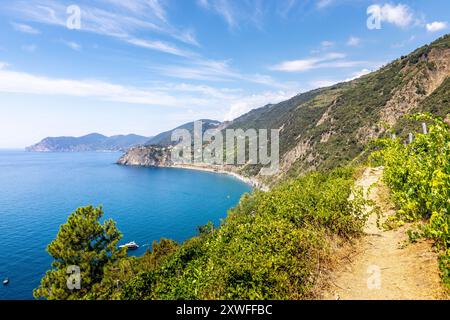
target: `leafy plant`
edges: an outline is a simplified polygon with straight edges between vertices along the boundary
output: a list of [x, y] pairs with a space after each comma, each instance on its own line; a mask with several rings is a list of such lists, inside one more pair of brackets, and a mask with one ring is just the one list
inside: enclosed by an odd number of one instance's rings
[[450, 167], [450, 126], [443, 121], [428, 114], [417, 114], [407, 117], [411, 120], [431, 123], [428, 134], [416, 134], [412, 143], [406, 145], [399, 139], [382, 139], [377, 142], [382, 149], [373, 153], [371, 157], [373, 162], [384, 165], [384, 180], [391, 189], [393, 200], [398, 208], [396, 219], [399, 223], [420, 221], [425, 220], [426, 224], [419, 225], [419, 229], [409, 232], [411, 240], [416, 240], [419, 236], [433, 239], [437, 248], [441, 251], [440, 265], [445, 282], [450, 283]]
[[366, 218], [364, 211], [365, 202], [361, 193], [353, 189], [353, 170], [348, 168], [340, 168], [327, 173], [315, 172], [284, 183], [265, 193], [257, 191], [242, 198], [238, 206], [230, 211], [228, 216], [219, 228], [213, 229], [211, 223], [201, 229], [200, 235], [187, 241], [175, 251], [169, 255], [156, 267], [141, 267], [124, 285], [121, 294], [121, 299], [295, 299], [312, 297], [312, 289], [319, 273], [330, 257], [330, 243], [338, 238], [349, 239], [360, 235]]

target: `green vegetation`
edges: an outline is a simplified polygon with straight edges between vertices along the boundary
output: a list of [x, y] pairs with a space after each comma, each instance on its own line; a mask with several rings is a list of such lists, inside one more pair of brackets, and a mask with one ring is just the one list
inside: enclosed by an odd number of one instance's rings
[[383, 139], [377, 143], [384, 148], [372, 154], [372, 162], [385, 165], [384, 174], [384, 180], [391, 189], [393, 201], [398, 207], [397, 215], [391, 223], [419, 222], [416, 230], [410, 232], [410, 236], [413, 241], [419, 237], [426, 237], [434, 240], [437, 248], [441, 251], [440, 260], [440, 265], [445, 283], [450, 284], [450, 127], [440, 119], [432, 117], [428, 114], [419, 114], [408, 118], [417, 121], [431, 123], [428, 134], [415, 134], [415, 138], [411, 144], [405, 145], [401, 140]]
[[[121, 237], [120, 233], [112, 220], [105, 221], [102, 225], [99, 220], [103, 215], [102, 208], [88, 207], [80, 208], [70, 215], [66, 224], [62, 225], [55, 240], [48, 246], [47, 250], [54, 259], [51, 270], [47, 272], [42, 280], [40, 285], [34, 292], [35, 298], [42, 298], [63, 300], [77, 299], [81, 299], [88, 295], [102, 279], [107, 268], [126, 256], [126, 251], [117, 249], [117, 244]], [[68, 276], [67, 271], [69, 266], [79, 266], [81, 273], [81, 290], [69, 290], [67, 283]]]
[[[353, 170], [348, 168], [340, 168], [327, 173], [311, 173], [303, 177], [283, 183], [266, 193], [258, 191], [244, 196], [238, 206], [232, 210], [219, 228], [215, 229], [211, 223], [198, 229], [200, 234], [180, 245], [165, 239], [153, 244], [153, 248], [141, 257], [124, 257], [119, 260], [113, 246], [118, 238], [118, 233], [114, 231], [113, 241], [102, 240], [113, 255], [106, 255], [104, 250], [93, 250], [92, 239], [102, 239], [114, 229], [110, 221], [103, 228], [95, 220], [101, 215], [91, 208], [79, 209], [62, 228], [57, 238], [49, 247], [49, 252], [58, 260], [54, 264], [58, 271], [49, 271], [37, 293], [36, 297], [98, 299], [288, 299], [311, 298], [314, 294], [312, 290], [319, 274], [330, 259], [330, 244], [340, 240], [344, 241], [360, 235], [366, 218], [364, 214], [364, 201], [361, 192], [353, 190], [353, 200], [349, 200], [354, 185]], [[81, 263], [82, 274], [90, 281], [83, 280], [82, 290], [76, 294], [63, 289], [65, 282], [65, 265]], [[78, 234], [82, 230], [83, 236], [67, 239], [68, 234]], [[101, 253], [101, 265], [91, 258]], [[57, 295], [48, 289], [56, 287], [63, 291]], [[87, 228], [88, 221], [94, 227]]]
[[[449, 115], [450, 95], [450, 77], [447, 77], [441, 85], [431, 94], [424, 99], [418, 106], [411, 110], [411, 113], [429, 113], [435, 116], [440, 117], [445, 119]], [[393, 128], [393, 130], [397, 135], [405, 140], [409, 132], [414, 132], [420, 130], [420, 124], [404, 117], [399, 119]]]
[[[446, 35], [400, 59], [395, 60], [378, 70], [355, 80], [303, 93], [280, 103], [253, 110], [233, 121], [231, 128], [282, 128], [280, 135], [280, 154], [281, 158], [299, 143], [306, 143], [307, 147], [304, 153], [294, 161], [287, 175], [294, 178], [312, 169], [327, 170], [350, 162], [363, 152], [369, 139], [379, 137], [384, 131], [384, 125], [381, 113], [397, 91], [412, 93], [418, 91], [421, 96], [413, 110], [406, 112], [429, 112], [443, 117], [448, 112], [449, 90], [449, 78], [428, 96], [424, 95], [424, 85], [431, 83], [436, 74], [445, 72], [441, 67], [438, 71], [432, 57], [445, 57], [445, 52], [450, 49], [450, 35]], [[242, 169], [243, 175], [253, 175], [259, 171], [249, 165]], [[389, 114], [394, 118], [400, 118], [405, 112], [401, 111], [403, 107], [399, 106]], [[394, 128], [402, 132], [403, 122]], [[413, 84], [412, 90], [407, 88]], [[434, 50], [434, 56], [430, 54]]]
[[[52, 270], [48, 272], [34, 296], [52, 299], [292, 299], [313, 298], [319, 275], [331, 259], [331, 244], [351, 239], [360, 235], [367, 217], [364, 208], [367, 203], [360, 192], [353, 190], [355, 170], [343, 166], [350, 162], [364, 161], [372, 149], [365, 149], [369, 140], [381, 136], [387, 131], [381, 115], [396, 91], [405, 90], [421, 96], [413, 111], [426, 111], [443, 116], [448, 116], [449, 86], [448, 77], [434, 92], [425, 97], [424, 85], [438, 66], [428, 58], [433, 49], [443, 51], [450, 48], [450, 36], [447, 35], [380, 69], [353, 81], [304, 93], [284, 102], [254, 110], [234, 121], [229, 128], [281, 128], [280, 153], [281, 158], [300, 143], [305, 147], [286, 169], [285, 182], [273, 178], [276, 183], [268, 193], [258, 191], [245, 195], [217, 229], [211, 223], [199, 228], [199, 235], [181, 244], [166, 239], [153, 243], [152, 250], [140, 257], [126, 257], [124, 252], [115, 248], [120, 236], [112, 220], [100, 225], [101, 210], [90, 207], [78, 209], [62, 227], [55, 241], [50, 244], [48, 251], [55, 259]], [[422, 222], [419, 228], [410, 234], [413, 240], [420, 236], [433, 239], [441, 252], [440, 265], [445, 281], [450, 282], [450, 159], [449, 126], [442, 121], [427, 115], [417, 115], [412, 125], [400, 120], [394, 128], [400, 137], [396, 140], [383, 139], [376, 142], [382, 149], [375, 152], [371, 158], [374, 162], [385, 166], [384, 179], [392, 191], [392, 197], [399, 210], [394, 223]], [[70, 265], [80, 265], [82, 273], [82, 290], [72, 292], [66, 288], [66, 268]], [[420, 124], [420, 120], [432, 124], [427, 135], [417, 134], [413, 143], [405, 146], [402, 142], [406, 131]], [[242, 174], [256, 175], [261, 167], [248, 165], [242, 168]], [[389, 115], [394, 120], [410, 110]], [[398, 110], [394, 105], [392, 113]]]

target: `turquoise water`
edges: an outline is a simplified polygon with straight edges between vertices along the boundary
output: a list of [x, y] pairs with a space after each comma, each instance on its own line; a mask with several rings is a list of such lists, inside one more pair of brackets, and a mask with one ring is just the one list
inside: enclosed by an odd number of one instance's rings
[[50, 266], [51, 258], [45, 251], [46, 246], [54, 239], [60, 226], [77, 207], [88, 205], [104, 205], [105, 217], [114, 219], [123, 235], [122, 243], [136, 241], [141, 247], [135, 254], [142, 254], [154, 240], [164, 237], [173, 239], [180, 242], [196, 234], [196, 227], [211, 221], [218, 224], [221, 218], [225, 217], [228, 209], [236, 205], [242, 194], [250, 190], [249, 186], [234, 178], [225, 175], [180, 169], [148, 168], [122, 167], [114, 164], [120, 153], [28, 153], [20, 151], [0, 151], [0, 281], [9, 276], [10, 283], [7, 287], [0, 284], [0, 299], [32, 299], [32, 291], [39, 283], [40, 279]]

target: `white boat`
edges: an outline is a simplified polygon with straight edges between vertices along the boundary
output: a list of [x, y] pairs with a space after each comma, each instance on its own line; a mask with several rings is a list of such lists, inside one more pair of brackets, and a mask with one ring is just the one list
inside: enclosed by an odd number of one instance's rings
[[139, 248], [140, 247], [136, 244], [137, 243], [133, 241], [128, 243], [127, 243], [123, 245], [119, 246], [119, 248], [126, 248], [130, 250], [135, 250]]
[[7, 278], [3, 280], [3, 285], [8, 285], [9, 283], [9, 278]]

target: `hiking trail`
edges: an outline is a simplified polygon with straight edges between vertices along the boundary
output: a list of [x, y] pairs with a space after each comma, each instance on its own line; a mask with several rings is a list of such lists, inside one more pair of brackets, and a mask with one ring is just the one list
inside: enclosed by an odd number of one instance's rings
[[[386, 299], [390, 300], [407, 299], [449, 299], [440, 278], [437, 260], [437, 254], [433, 249], [430, 241], [420, 240], [415, 244], [408, 241], [407, 231], [411, 225], [406, 225], [393, 230], [383, 230], [377, 226], [377, 213], [371, 213], [364, 229], [364, 236], [351, 248], [350, 253], [340, 260], [336, 269], [331, 275], [331, 286], [324, 295], [324, 299], [342, 299], [373, 300]], [[395, 213], [393, 206], [389, 202], [387, 196], [387, 188], [381, 184], [382, 168], [367, 168], [355, 185], [362, 187], [365, 197], [373, 201], [381, 210], [381, 221]], [[367, 213], [373, 208], [368, 207]]]

